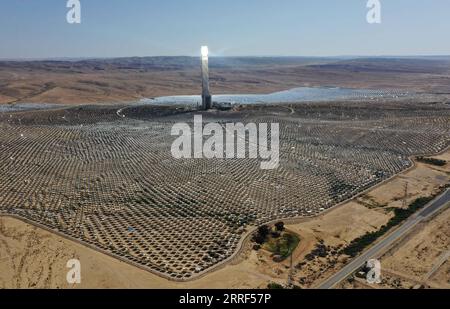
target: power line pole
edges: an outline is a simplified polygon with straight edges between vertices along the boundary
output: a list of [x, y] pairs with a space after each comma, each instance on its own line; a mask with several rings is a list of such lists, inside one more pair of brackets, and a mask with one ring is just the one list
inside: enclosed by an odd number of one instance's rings
[[408, 205], [407, 204], [408, 188], [408, 182], [405, 182], [404, 193], [403, 203], [403, 207], [404, 209], [407, 208]]
[[287, 286], [288, 288], [292, 286], [293, 284], [293, 251], [290, 256], [290, 265], [288, 277], [287, 282]]

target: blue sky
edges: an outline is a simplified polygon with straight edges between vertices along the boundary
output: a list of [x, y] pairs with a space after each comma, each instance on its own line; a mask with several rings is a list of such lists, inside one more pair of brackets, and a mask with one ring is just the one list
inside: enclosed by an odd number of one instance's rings
[[371, 25], [366, 22], [367, 0], [171, 0], [80, 0], [82, 5], [82, 22], [79, 26], [66, 23], [66, 0], [0, 0], [0, 58], [96, 57], [175, 55], [198, 55], [200, 45], [207, 44], [214, 55], [223, 56], [249, 55], [312, 56], [362, 55], [450, 55], [450, 0], [382, 0], [382, 25]]

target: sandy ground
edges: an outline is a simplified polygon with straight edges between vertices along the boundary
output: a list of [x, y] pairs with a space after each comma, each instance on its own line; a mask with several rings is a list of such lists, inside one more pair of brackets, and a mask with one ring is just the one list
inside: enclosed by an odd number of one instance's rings
[[[180, 283], [169, 281], [71, 241], [12, 218], [0, 217], [0, 287], [7, 288], [250, 288], [265, 288], [269, 282], [285, 283], [289, 273], [289, 261], [278, 263], [273, 262], [269, 254], [261, 250], [257, 252], [250, 248], [251, 244], [247, 243], [239, 256], [226, 266], [192, 282]], [[294, 253], [294, 283], [306, 287], [316, 286], [324, 279], [343, 265], [347, 259], [332, 252], [368, 231], [376, 230], [391, 218], [385, 207], [402, 207], [398, 199], [404, 196], [404, 184], [408, 182], [408, 200], [427, 195], [449, 180], [449, 165], [443, 168], [438, 168], [429, 165], [419, 164], [415, 168], [374, 189], [358, 200], [351, 201], [316, 218], [304, 220], [300, 223], [287, 225], [288, 229], [298, 234], [301, 238], [301, 243]], [[418, 230], [411, 239], [403, 243], [388, 257], [383, 260], [384, 266], [390, 268], [394, 271], [400, 269], [405, 275], [417, 280], [427, 273], [443, 250], [448, 250], [450, 241], [449, 227], [450, 210], [447, 211]], [[74, 258], [80, 259], [82, 270], [82, 281], [81, 285], [71, 286], [66, 281], [67, 261]], [[430, 278], [434, 286], [448, 287], [449, 266], [447, 262]], [[321, 242], [327, 247], [327, 257], [318, 257], [309, 262], [305, 257]], [[449, 158], [449, 151], [440, 158]]]
[[447, 261], [446, 263], [441, 266], [435, 274], [431, 278], [429, 282], [431, 281], [433, 283], [440, 284], [444, 286], [448, 289], [450, 288], [450, 261]]
[[364, 279], [356, 278], [355, 282], [344, 281], [339, 288], [365, 288], [369, 289], [388, 288], [414, 289], [423, 288], [446, 289], [450, 288], [450, 209], [447, 209], [436, 216], [428, 222], [422, 224], [415, 228], [413, 232], [383, 255], [380, 259], [381, 265], [381, 277], [382, 281], [380, 284], [372, 285], [367, 284]]
[[[447, 210], [429, 222], [416, 229], [414, 233], [397, 246], [388, 252], [381, 260], [382, 266], [386, 271], [390, 271], [401, 274], [418, 282], [422, 282], [425, 286], [430, 278], [434, 282], [433, 286], [438, 286], [444, 288], [450, 288], [450, 277], [446, 277], [441, 273], [440, 269], [445, 273], [444, 269], [448, 269], [448, 265], [439, 266], [442, 261], [442, 257], [446, 255], [450, 249], [450, 209]], [[430, 272], [436, 264], [438, 268], [436, 272], [430, 273]]]
[[[200, 71], [196, 59], [193, 64], [178, 63], [171, 67], [170, 59], [164, 60], [156, 66], [144, 64], [146, 60], [122, 59], [113, 64], [103, 61], [86, 63], [44, 62], [20, 62], [12, 64], [0, 63], [0, 104], [17, 102], [78, 104], [87, 103], [105, 103], [129, 101], [158, 96], [199, 94], [201, 82]], [[392, 61], [388, 59], [381, 61], [357, 60], [317, 65], [312, 62], [286, 64], [285, 61], [268, 61], [263, 64], [234, 65], [227, 67], [211, 67], [211, 90], [213, 94], [230, 93], [268, 93], [298, 87], [334, 86], [356, 88], [387, 89], [402, 89], [420, 92], [450, 94], [450, 61], [441, 62], [417, 60]]]
[[[401, 277], [403, 276], [425, 286], [444, 288], [450, 288], [449, 264], [450, 250], [450, 209], [447, 209], [431, 220], [416, 228], [414, 232], [387, 253], [382, 259], [382, 267], [397, 274]], [[423, 178], [428, 179], [437, 172], [442, 172], [446, 174], [447, 183], [450, 178], [450, 167], [448, 163], [445, 167], [432, 167], [431, 171], [421, 174]], [[450, 160], [450, 153], [448, 152], [434, 158]], [[419, 168], [423, 167], [422, 164]]]
[[[256, 252], [250, 252], [248, 258], [236, 265], [229, 265], [208, 276], [189, 283], [180, 283], [172, 282], [95, 251], [84, 246], [18, 220], [13, 218], [3, 217], [0, 220], [0, 288], [206, 288], [220, 288], [224, 287], [233, 288], [245, 288], [264, 287], [271, 278], [258, 273]], [[81, 285], [69, 285], [66, 280], [68, 269], [65, 264], [71, 259], [78, 259], [81, 264]]]
[[[382, 265], [382, 282], [380, 286], [369, 286], [357, 281], [353, 283], [345, 282], [340, 286], [344, 288], [424, 288], [450, 288], [450, 209], [448, 208], [429, 221], [419, 225], [406, 237], [382, 256], [380, 260]], [[408, 181], [408, 200], [420, 193], [427, 194], [435, 183], [448, 183], [450, 179], [450, 163], [443, 167], [439, 167], [418, 163], [417, 168], [396, 178], [387, 186], [383, 186], [370, 192], [369, 197], [375, 197], [379, 203], [386, 203], [386, 201], [393, 200], [390, 205], [401, 207], [401, 200], [397, 200], [402, 196], [402, 182]], [[450, 160], [450, 150], [433, 158]], [[403, 183], [403, 196], [405, 187]]]

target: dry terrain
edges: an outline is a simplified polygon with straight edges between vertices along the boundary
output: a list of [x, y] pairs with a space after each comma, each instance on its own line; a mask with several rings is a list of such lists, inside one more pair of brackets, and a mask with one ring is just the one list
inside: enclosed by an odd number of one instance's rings
[[[121, 119], [108, 107], [101, 108], [28, 112], [8, 113], [3, 126], [5, 133], [1, 144], [5, 154], [1, 197], [4, 214], [13, 214], [41, 224], [132, 262], [170, 271], [176, 275], [189, 276], [189, 272], [179, 266], [186, 263], [207, 268], [225, 260], [238, 248], [245, 226], [291, 216], [319, 214], [339, 202], [393, 175], [410, 166], [406, 157], [414, 153], [439, 151], [436, 141], [442, 139], [441, 148], [448, 143], [448, 117], [441, 118], [446, 109], [439, 109], [435, 116], [436, 106], [420, 106], [420, 113], [414, 110], [419, 106], [410, 103], [391, 120], [385, 116], [402, 107], [402, 103], [360, 110], [356, 121], [353, 103], [320, 104], [293, 106], [294, 116], [283, 107], [264, 107], [264, 116], [276, 117], [284, 126], [282, 141], [282, 169], [247, 193], [226, 186], [223, 177], [241, 177], [226, 174], [233, 165], [225, 164], [223, 172], [201, 174], [199, 181], [211, 182], [212, 187], [203, 187], [215, 199], [205, 200], [203, 211], [215, 205], [234, 207], [235, 216], [214, 215], [200, 220], [185, 220], [186, 211], [196, 216], [181, 194], [176, 204], [185, 209], [181, 215], [178, 210], [152, 201], [167, 198], [164, 191], [195, 193], [195, 186], [189, 189], [184, 182], [182, 192], [170, 177], [163, 187], [161, 181], [169, 176], [171, 170], [159, 170], [163, 177], [152, 180], [144, 175], [139, 176], [139, 167], [143, 162], [152, 163], [151, 157], [133, 163], [136, 144], [148, 145], [143, 150], [148, 154], [161, 155], [164, 151], [154, 148], [162, 130], [177, 119], [188, 120], [191, 116], [189, 111], [180, 114], [172, 109], [160, 108], [133, 108], [123, 111], [128, 117]], [[176, 283], [151, 274], [53, 234], [12, 219], [2, 219], [2, 249], [1, 266], [5, 268], [3, 284], [24, 287], [38, 286], [65, 287], [61, 274], [69, 257], [79, 257], [85, 268], [95, 270], [95, 276], [86, 275], [82, 287], [184, 287], [263, 287], [270, 281], [284, 283], [288, 274], [289, 262], [274, 263], [267, 251], [252, 251], [247, 242], [242, 253], [230, 264], [200, 279], [187, 283]], [[411, 201], [418, 197], [430, 195], [439, 187], [448, 183], [448, 169], [417, 163], [416, 167], [354, 200], [313, 219], [305, 219], [287, 228], [301, 237], [300, 245], [294, 253], [294, 282], [303, 287], [313, 287], [342, 265], [346, 258], [338, 250], [365, 232], [376, 230], [390, 219], [392, 207], [402, 207], [402, 200]], [[251, 203], [245, 205], [246, 216], [239, 215], [239, 207], [220, 190], [232, 190], [237, 201], [256, 199], [259, 206], [252, 211]], [[240, 118], [255, 119], [262, 107], [249, 107], [238, 111]], [[238, 115], [234, 112], [207, 113], [205, 117], [233, 120]], [[102, 141], [107, 135], [102, 131], [117, 130], [112, 148]], [[256, 173], [265, 174], [245, 160], [233, 163]], [[177, 179], [182, 175], [192, 187], [191, 175], [179, 169], [189, 162], [183, 162], [176, 171]], [[294, 175], [297, 190], [286, 188], [287, 180]], [[120, 164], [126, 164], [132, 176], [128, 181]], [[257, 178], [248, 171], [242, 184]], [[319, 178], [330, 172], [343, 178]], [[100, 162], [113, 166], [108, 174]], [[293, 168], [291, 161], [302, 162], [301, 168]], [[114, 161], [114, 154], [131, 156]], [[357, 162], [364, 162], [365, 170], [358, 166], [350, 167]], [[133, 274], [131, 282], [119, 277]], [[28, 155], [34, 148], [42, 156]], [[377, 155], [375, 147], [381, 147], [383, 155]], [[267, 190], [265, 194], [254, 190], [259, 187]], [[291, 200], [295, 208], [285, 208]], [[325, 145], [328, 140], [334, 142], [332, 147]], [[303, 131], [291, 134], [293, 128]], [[331, 186], [318, 187], [331, 181]], [[99, 115], [107, 123], [97, 121]], [[88, 139], [94, 146], [86, 147]], [[210, 256], [208, 260], [195, 258], [200, 257]], [[339, 117], [333, 110], [339, 107]], [[401, 135], [416, 134], [416, 138]], [[301, 136], [300, 141], [289, 136]], [[370, 172], [371, 165], [378, 173]], [[349, 186], [349, 181], [354, 181], [354, 187]], [[310, 198], [310, 203], [299, 202]], [[415, 123], [413, 131], [408, 124]], [[307, 175], [308, 166], [314, 166]], [[211, 194], [221, 187], [217, 195]], [[356, 139], [358, 146], [351, 146]], [[418, 150], [425, 146], [431, 149]], [[188, 170], [200, 171], [197, 167]], [[389, 152], [393, 152], [389, 162]], [[448, 159], [445, 153], [441, 158]]]
[[[235, 106], [231, 111], [200, 112], [188, 106], [159, 106], [128, 104], [123, 101], [163, 95], [198, 93], [198, 64], [196, 58], [170, 58], [129, 58], [104, 60], [0, 62], [0, 119], [0, 215], [13, 216], [48, 230], [47, 232], [10, 218], [2, 219], [1, 267], [5, 268], [3, 285], [65, 287], [61, 274], [68, 256], [80, 257], [85, 268], [104, 272], [85, 280], [82, 286], [164, 286], [261, 287], [269, 281], [284, 282], [289, 271], [286, 262], [276, 264], [265, 250], [253, 251], [251, 243], [246, 242], [239, 255], [234, 257], [244, 237], [257, 226], [275, 220], [296, 220], [288, 229], [301, 237], [300, 245], [294, 253], [294, 282], [303, 287], [313, 287], [342, 265], [347, 258], [341, 251], [349, 242], [367, 232], [377, 230], [393, 216], [393, 209], [414, 201], [417, 197], [430, 195], [449, 181], [448, 170], [420, 163], [410, 171], [338, 208], [333, 207], [412, 167], [411, 156], [439, 153], [450, 145], [449, 58], [353, 59], [257, 58], [212, 59], [212, 86], [215, 93], [266, 92], [302, 86], [334, 86], [381, 89], [404, 89], [429, 95], [390, 100]], [[171, 125], [180, 122], [192, 123], [194, 115], [200, 115], [208, 122], [280, 123], [280, 167], [266, 172], [260, 168], [261, 159], [231, 160], [174, 159], [169, 151], [174, 138], [170, 134]], [[15, 110], [10, 107], [20, 102], [76, 104], [44, 110]], [[445, 271], [438, 267], [432, 278], [445, 278]], [[133, 281], [125, 280], [129, 273], [133, 273]], [[40, 259], [49, 263], [34, 263]]]
[[[249, 106], [230, 111], [195, 112], [185, 108], [144, 106], [123, 107], [119, 113], [115, 107], [79, 107], [41, 111], [7, 112], [0, 113], [1, 136], [0, 171], [0, 213], [15, 215], [35, 222], [171, 279], [188, 280], [200, 275], [230, 258], [236, 250], [242, 237], [250, 227], [281, 218], [306, 217], [316, 215], [410, 167], [409, 155], [439, 152], [449, 145], [450, 108], [442, 104], [395, 101], [375, 104], [369, 102], [300, 104], [289, 106]], [[273, 170], [261, 170], [260, 159], [174, 159], [170, 149], [174, 138], [170, 134], [171, 126], [178, 122], [192, 123], [195, 114], [203, 114], [205, 122], [280, 123], [280, 166]]]
[[449, 266], [450, 256], [450, 209], [448, 208], [432, 219], [419, 225], [408, 235], [381, 257], [380, 261], [382, 267], [381, 271], [382, 281], [380, 284], [372, 285], [367, 284], [364, 279], [358, 278], [354, 281], [351, 280], [343, 282], [340, 286], [342, 288], [367, 288], [371, 289], [384, 288], [390, 288], [415, 289], [422, 288], [445, 289], [450, 288], [450, 270]]
[[[274, 263], [268, 252], [252, 250], [250, 242], [246, 242], [243, 250], [233, 261], [218, 270], [192, 282], [178, 283], [162, 278], [74, 242], [13, 218], [0, 217], [0, 287], [13, 288], [28, 288], [32, 287], [49, 288], [230, 288], [265, 288], [269, 282], [285, 283], [289, 272], [289, 261]], [[364, 233], [377, 228], [387, 221], [387, 215], [380, 209], [376, 210], [370, 209], [355, 200], [344, 204], [316, 218], [302, 220], [302, 222], [288, 225], [288, 229], [301, 235], [301, 241], [294, 254], [294, 265], [306, 263], [294, 272], [295, 284], [306, 287], [316, 285], [328, 275], [342, 265], [338, 261], [333, 269], [324, 270], [331, 265], [323, 258], [317, 258], [313, 263], [304, 258], [322, 241], [327, 245], [332, 246], [343, 244]], [[383, 266], [392, 265], [401, 265], [402, 278], [385, 273], [382, 287], [402, 285], [406, 288], [417, 285], [418, 277], [410, 281], [404, 278], [414, 277], [414, 273], [403, 267], [405, 263], [410, 267], [421, 268], [421, 263], [417, 263], [417, 254], [423, 254], [423, 246], [427, 247], [424, 258], [436, 262], [440, 252], [449, 246], [448, 238], [442, 238], [448, 231], [449, 209], [425, 225], [418, 228], [416, 232], [403, 243], [409, 246], [400, 245], [389, 252], [383, 260]], [[436, 170], [432, 167], [419, 164], [417, 167], [367, 193], [377, 199], [385, 197], [379, 192], [392, 190], [398, 181], [414, 184], [421, 192], [411, 193], [410, 198], [429, 194], [441, 184], [442, 172]], [[82, 267], [82, 285], [71, 286], [66, 283], [67, 261], [74, 258], [80, 259]], [[428, 284], [433, 287], [448, 287], [448, 262], [442, 265], [428, 280]], [[350, 287], [365, 288], [374, 288], [362, 282], [356, 282]], [[388, 204], [397, 205], [396, 197], [401, 197], [401, 193], [392, 195]], [[427, 174], [431, 171], [435, 172], [426, 179], [420, 177], [423, 173]], [[430, 236], [433, 242], [422, 241]], [[442, 157], [449, 158], [450, 150]], [[439, 253], [434, 248], [437, 240]], [[349, 288], [350, 284], [346, 283], [342, 286]], [[413, 254], [408, 254], [406, 250], [412, 250]], [[398, 251], [401, 256], [394, 258]], [[345, 261], [345, 256], [337, 260]], [[429, 268], [421, 273], [428, 273]], [[305, 283], [300, 284], [299, 279]]]
[[[0, 104], [21, 102], [79, 104], [84, 103], [105, 103], [131, 101], [143, 98], [150, 98], [158, 96], [199, 94], [201, 82], [198, 59], [185, 57], [150, 57], [148, 58], [125, 58], [105, 60], [0, 62]], [[226, 93], [266, 93], [304, 86], [323, 86], [380, 89], [400, 89], [417, 92], [441, 94], [448, 99], [450, 95], [450, 57], [414, 59], [405, 58], [393, 59], [383, 58], [377, 59], [299, 58], [248, 58], [219, 58], [211, 60], [211, 89], [213, 94]]]
[[414, 286], [419, 285], [441, 288], [450, 288], [450, 278], [448, 271], [448, 263], [450, 256], [450, 208], [445, 211], [416, 229], [413, 234], [404, 240], [382, 257], [381, 261], [385, 273], [394, 275], [397, 274], [400, 280], [404, 279], [415, 283]]
[[[353, 287], [366, 288], [450, 288], [449, 262], [450, 254], [450, 210], [448, 208], [430, 220], [419, 225], [408, 235], [382, 256], [380, 260], [382, 264], [382, 284], [373, 286], [365, 284], [360, 279], [352, 283], [344, 282], [341, 287], [349, 288]], [[386, 187], [387, 191], [381, 187], [373, 192], [378, 196], [377, 201], [384, 203], [389, 199], [389, 193], [401, 196], [402, 188], [401, 182], [403, 182], [403, 192], [405, 192], [405, 184], [408, 183], [408, 190], [407, 201], [420, 194], [428, 195], [433, 187], [432, 182], [438, 183], [443, 179], [447, 179], [447, 184], [450, 180], [450, 164], [442, 167], [417, 163], [417, 168], [406, 174], [400, 176], [390, 183], [393, 184]], [[450, 150], [440, 155], [434, 157], [448, 162], [450, 158]], [[403, 199], [398, 198], [396, 202], [390, 204], [400, 208]], [[383, 192], [389, 192], [386, 196]], [[409, 176], [413, 176], [412, 180]]]

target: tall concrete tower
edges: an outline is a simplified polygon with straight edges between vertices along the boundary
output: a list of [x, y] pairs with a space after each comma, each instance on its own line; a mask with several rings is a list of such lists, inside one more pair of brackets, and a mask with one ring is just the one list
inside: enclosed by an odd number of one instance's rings
[[204, 110], [209, 110], [212, 106], [212, 99], [209, 88], [209, 61], [208, 57], [209, 51], [207, 46], [202, 46], [201, 50], [202, 70], [202, 106]]

